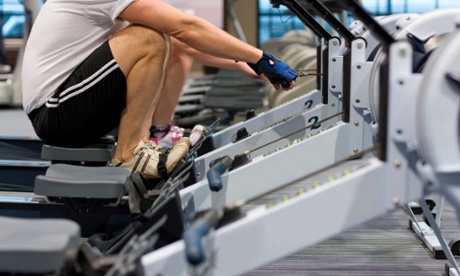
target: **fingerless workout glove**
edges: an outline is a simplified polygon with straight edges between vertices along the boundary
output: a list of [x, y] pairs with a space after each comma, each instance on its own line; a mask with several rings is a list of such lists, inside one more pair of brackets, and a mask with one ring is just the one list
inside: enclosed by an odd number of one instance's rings
[[298, 77], [298, 72], [290, 68], [286, 63], [282, 62], [269, 53], [264, 51], [262, 58], [255, 64], [249, 63], [247, 64], [259, 75], [263, 74], [269, 79], [272, 84], [280, 83], [283, 88], [289, 88], [291, 82]]

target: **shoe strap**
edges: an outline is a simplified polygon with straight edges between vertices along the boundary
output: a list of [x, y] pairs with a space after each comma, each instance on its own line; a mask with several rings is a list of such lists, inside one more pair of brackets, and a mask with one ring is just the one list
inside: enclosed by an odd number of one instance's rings
[[[150, 132], [150, 137], [153, 138], [157, 138], [157, 139], [165, 137], [167, 135], [171, 128], [171, 124], [167, 124], [169, 125], [165, 125], [160, 128], [159, 128], [156, 126], [151, 126], [149, 130]], [[155, 134], [162, 134], [157, 136]]]
[[144, 195], [148, 192], [145, 186], [145, 181], [140, 172], [136, 172], [130, 176], [134, 185], [139, 194]]
[[159, 156], [159, 161], [157, 167], [158, 172], [162, 177], [165, 181], [169, 178], [169, 175], [167, 171], [166, 164], [167, 158], [167, 154], [161, 153]]
[[131, 181], [128, 185], [128, 195], [129, 209], [131, 214], [135, 214], [139, 215], [145, 213], [152, 205], [154, 201], [146, 196], [149, 192], [145, 184], [145, 180], [139, 172], [135, 172], [135, 173], [131, 175]]
[[161, 153], [159, 154], [168, 155], [171, 149], [169, 148], [162, 148], [164, 147], [160, 148], [157, 150]]

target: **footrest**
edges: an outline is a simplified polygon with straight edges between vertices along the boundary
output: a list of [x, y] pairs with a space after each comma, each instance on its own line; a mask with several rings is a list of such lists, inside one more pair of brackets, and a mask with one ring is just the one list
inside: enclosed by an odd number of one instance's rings
[[105, 162], [110, 161], [114, 153], [115, 149], [115, 144], [102, 144], [90, 145], [85, 147], [77, 148], [67, 148], [47, 145], [45, 144], [42, 148], [41, 158], [47, 160], [71, 161], [88, 162]]
[[54, 164], [49, 167], [45, 175], [37, 176], [35, 180], [34, 193], [38, 195], [54, 197], [81, 198], [87, 198], [110, 199], [119, 198], [126, 194], [126, 185], [130, 179], [130, 174], [129, 170], [123, 168], [109, 167], [90, 167], [76, 166], [64, 164]]
[[69, 220], [46, 219], [23, 219], [4, 217], [0, 217], [0, 258], [0, 272], [10, 272], [13, 274], [41, 274], [45, 273], [56, 274], [64, 266], [65, 258], [69, 258], [69, 251], [77, 252], [80, 241], [80, 230], [79, 225]]

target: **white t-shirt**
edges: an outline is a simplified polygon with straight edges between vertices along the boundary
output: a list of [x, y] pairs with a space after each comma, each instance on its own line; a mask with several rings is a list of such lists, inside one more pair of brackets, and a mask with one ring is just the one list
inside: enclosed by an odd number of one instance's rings
[[23, 109], [28, 113], [46, 103], [58, 87], [74, 70], [77, 66], [112, 35], [126, 27], [128, 23], [116, 18], [129, 4], [137, 0], [72, 0], [68, 1], [58, 0], [47, 0], [43, 6], [35, 21], [27, 43], [23, 61], [22, 83], [23, 95]]

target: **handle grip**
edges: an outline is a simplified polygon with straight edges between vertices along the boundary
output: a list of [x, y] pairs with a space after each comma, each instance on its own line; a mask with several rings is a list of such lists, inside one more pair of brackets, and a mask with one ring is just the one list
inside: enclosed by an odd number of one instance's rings
[[213, 164], [212, 164], [210, 169], [207, 173], [208, 184], [211, 190], [212, 191], [217, 192], [221, 190], [223, 186], [221, 178], [221, 176], [227, 169], [231, 168], [233, 161], [230, 157], [226, 156], [225, 156]]
[[204, 249], [201, 243], [202, 238], [211, 230], [211, 226], [208, 222], [203, 219], [199, 219], [199, 220], [192, 224], [184, 233], [183, 237], [185, 244], [185, 249], [187, 261], [192, 265], [199, 265], [205, 261], [205, 254]]
[[219, 220], [219, 212], [210, 210], [201, 218], [192, 223], [189, 228], [185, 231], [183, 235], [183, 239], [185, 244], [185, 250], [187, 261], [192, 265], [199, 265], [203, 263], [206, 259], [205, 250], [202, 244], [202, 238], [209, 233], [210, 229], [216, 226]]

